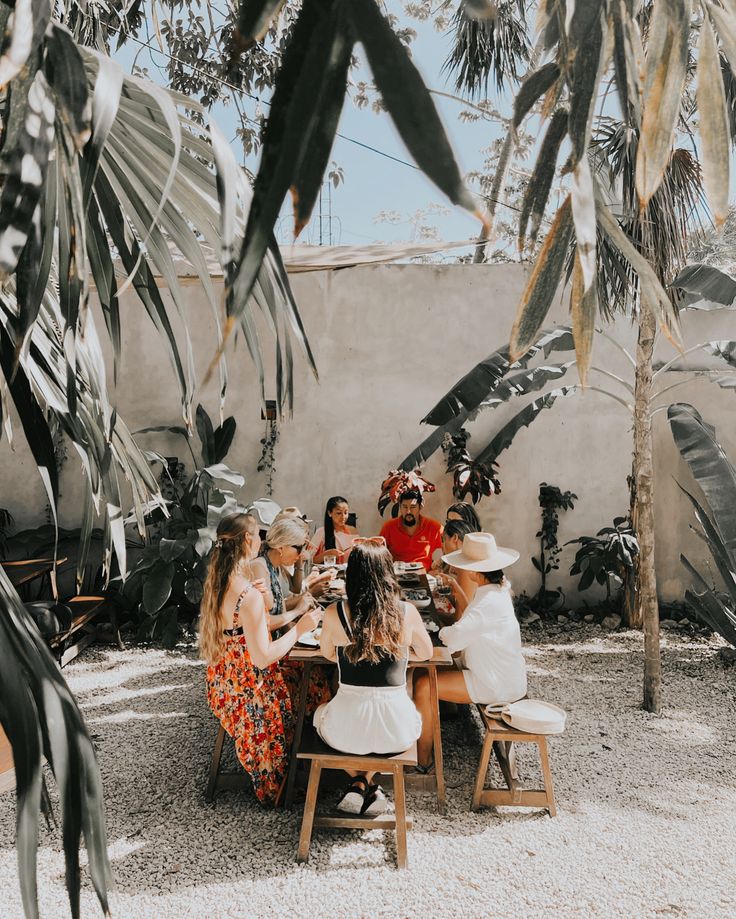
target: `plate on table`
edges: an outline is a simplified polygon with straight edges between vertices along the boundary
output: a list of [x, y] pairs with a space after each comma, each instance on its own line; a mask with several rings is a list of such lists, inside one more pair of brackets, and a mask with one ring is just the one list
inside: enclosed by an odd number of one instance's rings
[[404, 565], [404, 570], [407, 572], [420, 572], [425, 570], [424, 565], [420, 562], [405, 562]]
[[321, 627], [319, 627], [311, 631], [305, 633], [297, 640], [297, 644], [307, 647], [316, 648], [320, 647]]
[[425, 616], [421, 618], [426, 629], [430, 634], [434, 633], [439, 632], [440, 626], [430, 618]]

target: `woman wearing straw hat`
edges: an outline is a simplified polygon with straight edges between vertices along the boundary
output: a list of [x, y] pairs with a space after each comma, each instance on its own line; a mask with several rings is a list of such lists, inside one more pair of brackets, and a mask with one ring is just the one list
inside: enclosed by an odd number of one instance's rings
[[[509, 581], [505, 577], [503, 569], [518, 560], [520, 554], [515, 550], [497, 546], [494, 536], [489, 533], [471, 533], [464, 536], [461, 549], [443, 556], [443, 560], [453, 568], [466, 572], [477, 585], [475, 595], [458, 622], [439, 631], [439, 638], [453, 654], [460, 653], [461, 670], [437, 672], [439, 699], [457, 703], [506, 704], [523, 698], [527, 690], [526, 670], [521, 648], [520, 630], [513, 606]], [[422, 733], [418, 743], [418, 771], [427, 772], [434, 766], [431, 761], [433, 716], [427, 675], [423, 672], [415, 683], [415, 702], [422, 716]]]

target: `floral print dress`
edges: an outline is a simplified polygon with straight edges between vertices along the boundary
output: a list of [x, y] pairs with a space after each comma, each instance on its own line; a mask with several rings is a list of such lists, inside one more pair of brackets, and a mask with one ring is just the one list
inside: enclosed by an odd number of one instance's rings
[[[250, 587], [239, 596], [233, 618], [233, 628], [225, 632], [225, 650], [217, 663], [207, 668], [206, 679], [208, 705], [234, 741], [238, 759], [251, 779], [256, 796], [262, 804], [277, 804], [288, 770], [288, 758], [294, 730], [294, 711], [298, 703], [301, 668], [294, 664], [277, 662], [264, 669], [257, 668], [251, 660], [239, 618], [240, 606]], [[310, 680], [307, 702], [307, 713], [311, 714], [318, 705], [330, 698], [329, 687], [320, 685], [316, 695]]]

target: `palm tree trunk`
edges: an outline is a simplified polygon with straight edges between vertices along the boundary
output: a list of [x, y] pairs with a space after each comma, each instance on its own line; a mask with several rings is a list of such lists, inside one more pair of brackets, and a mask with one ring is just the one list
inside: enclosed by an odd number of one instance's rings
[[645, 655], [643, 705], [646, 711], [659, 713], [661, 704], [661, 665], [659, 639], [659, 618], [655, 566], [655, 546], [653, 492], [653, 455], [651, 409], [652, 359], [657, 323], [649, 311], [642, 307], [639, 320], [636, 368], [634, 433], [634, 476], [636, 533], [639, 543], [639, 585], [637, 611], [644, 628], [644, 649]]

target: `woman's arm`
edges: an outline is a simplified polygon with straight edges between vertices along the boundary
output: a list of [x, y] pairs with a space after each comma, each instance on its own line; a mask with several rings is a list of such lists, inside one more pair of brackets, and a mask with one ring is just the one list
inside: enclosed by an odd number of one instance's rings
[[294, 628], [290, 629], [281, 637], [274, 641], [270, 640], [262, 596], [257, 590], [249, 589], [243, 600], [240, 611], [243, 630], [249, 654], [254, 665], [260, 669], [266, 668], [286, 655], [302, 635], [316, 627], [321, 617], [321, 610], [315, 609], [304, 614]]
[[284, 608], [281, 613], [268, 615], [268, 628], [272, 632], [284, 627], [312, 608], [313, 604], [313, 600], [310, 594], [305, 594], [297, 597], [289, 597], [284, 602]]
[[408, 637], [409, 653], [410, 660], [423, 661], [429, 660], [433, 655], [433, 649], [431, 639], [416, 607], [410, 603], [405, 603], [405, 633]]
[[471, 604], [467, 607], [463, 617], [452, 625], [440, 629], [439, 637], [452, 653], [464, 650], [471, 644], [477, 634], [483, 631], [483, 620], [480, 611]]
[[337, 614], [336, 607], [333, 603], [325, 609], [322, 631], [320, 639], [320, 651], [325, 658], [332, 661], [336, 660], [336, 626], [340, 626], [340, 631], [342, 631]]
[[271, 589], [270, 573], [267, 565], [265, 561], [262, 557], [256, 557], [250, 561], [250, 569], [253, 580], [260, 579], [264, 581], [266, 588], [263, 595], [265, 608], [268, 611], [272, 609], [274, 605], [274, 598]]

